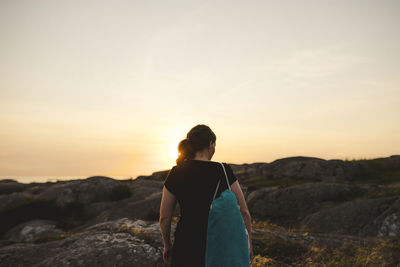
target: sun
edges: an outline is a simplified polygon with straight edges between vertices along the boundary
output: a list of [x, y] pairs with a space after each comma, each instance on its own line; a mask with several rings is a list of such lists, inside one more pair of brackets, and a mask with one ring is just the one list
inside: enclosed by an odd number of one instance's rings
[[171, 159], [176, 160], [178, 157], [179, 156], [178, 147], [180, 140], [178, 139], [174, 139], [176, 140], [173, 140], [169, 146], [169, 155]]
[[170, 125], [163, 133], [163, 137], [162, 139], [166, 140], [164, 144], [165, 144], [165, 150], [163, 150], [169, 154], [165, 156], [173, 162], [176, 162], [176, 159], [179, 157], [178, 146], [181, 141], [186, 138], [187, 125], [184, 123], [180, 124], [178, 124]]

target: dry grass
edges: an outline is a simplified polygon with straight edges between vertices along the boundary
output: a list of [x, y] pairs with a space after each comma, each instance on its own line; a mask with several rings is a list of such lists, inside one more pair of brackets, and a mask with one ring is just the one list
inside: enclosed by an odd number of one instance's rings
[[[252, 223], [253, 230], [262, 230], [264, 226], [264, 232], [255, 231], [253, 235], [253, 250], [255, 256], [251, 265], [252, 267], [269, 266], [316, 266], [320, 267], [347, 266], [400, 266], [400, 237], [387, 240], [376, 238], [368, 239], [375, 241], [366, 245], [359, 245], [363, 242], [356, 242], [353, 240], [344, 239], [342, 245], [335, 248], [331, 248], [319, 240], [319, 242], [314, 241], [310, 243], [306, 242], [299, 237], [313, 236], [315, 238], [319, 238], [308, 232], [301, 233], [299, 232], [295, 235], [290, 231], [282, 227], [271, 224], [267, 222], [258, 221]], [[331, 238], [336, 238], [333, 234]]]
[[76, 233], [62, 233], [60, 234], [52, 234], [36, 236], [33, 238], [32, 243], [38, 244], [41, 243], [49, 242], [66, 238], [74, 235]]

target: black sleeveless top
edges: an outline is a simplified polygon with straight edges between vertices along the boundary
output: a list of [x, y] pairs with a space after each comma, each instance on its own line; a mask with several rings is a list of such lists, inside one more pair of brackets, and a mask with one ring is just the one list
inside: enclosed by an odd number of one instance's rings
[[[224, 190], [228, 189], [224, 172], [220, 163], [215, 161], [187, 160], [183, 164], [173, 166], [165, 179], [164, 184], [168, 191], [175, 195], [179, 204], [181, 215], [174, 234], [175, 239], [172, 250], [172, 266], [205, 266], [205, 249], [209, 209], [219, 180], [220, 184], [217, 192], [216, 199]], [[237, 179], [228, 163], [223, 163], [230, 185], [234, 183]]]

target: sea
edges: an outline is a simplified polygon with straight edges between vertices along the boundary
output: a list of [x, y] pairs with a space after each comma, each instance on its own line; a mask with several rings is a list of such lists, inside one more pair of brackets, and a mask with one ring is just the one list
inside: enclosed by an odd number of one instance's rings
[[51, 182], [64, 181], [71, 180], [86, 179], [92, 176], [104, 176], [118, 180], [124, 180], [135, 179], [138, 177], [124, 176], [119, 176], [99, 175], [91, 175], [87, 176], [0, 176], [0, 182], [4, 179], [11, 179], [16, 181], [20, 183], [27, 183], [25, 184], [34, 183], [42, 183]]

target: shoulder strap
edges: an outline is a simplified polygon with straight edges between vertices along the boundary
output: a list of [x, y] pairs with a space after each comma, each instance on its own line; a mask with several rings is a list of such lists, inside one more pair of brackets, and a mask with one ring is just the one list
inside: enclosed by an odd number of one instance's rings
[[222, 162], [221, 164], [223, 168], [226, 180], [227, 184], [227, 186], [229, 189], [230, 191], [231, 189], [228, 179], [225, 169], [224, 165], [223, 164]]
[[[230, 191], [231, 189], [227, 176], [224, 165], [222, 164], [224, 163], [219, 163], [222, 165], [224, 172], [228, 188], [229, 188]], [[221, 180], [219, 180], [214, 194], [213, 199], [214, 200], [219, 187], [220, 181]]]

